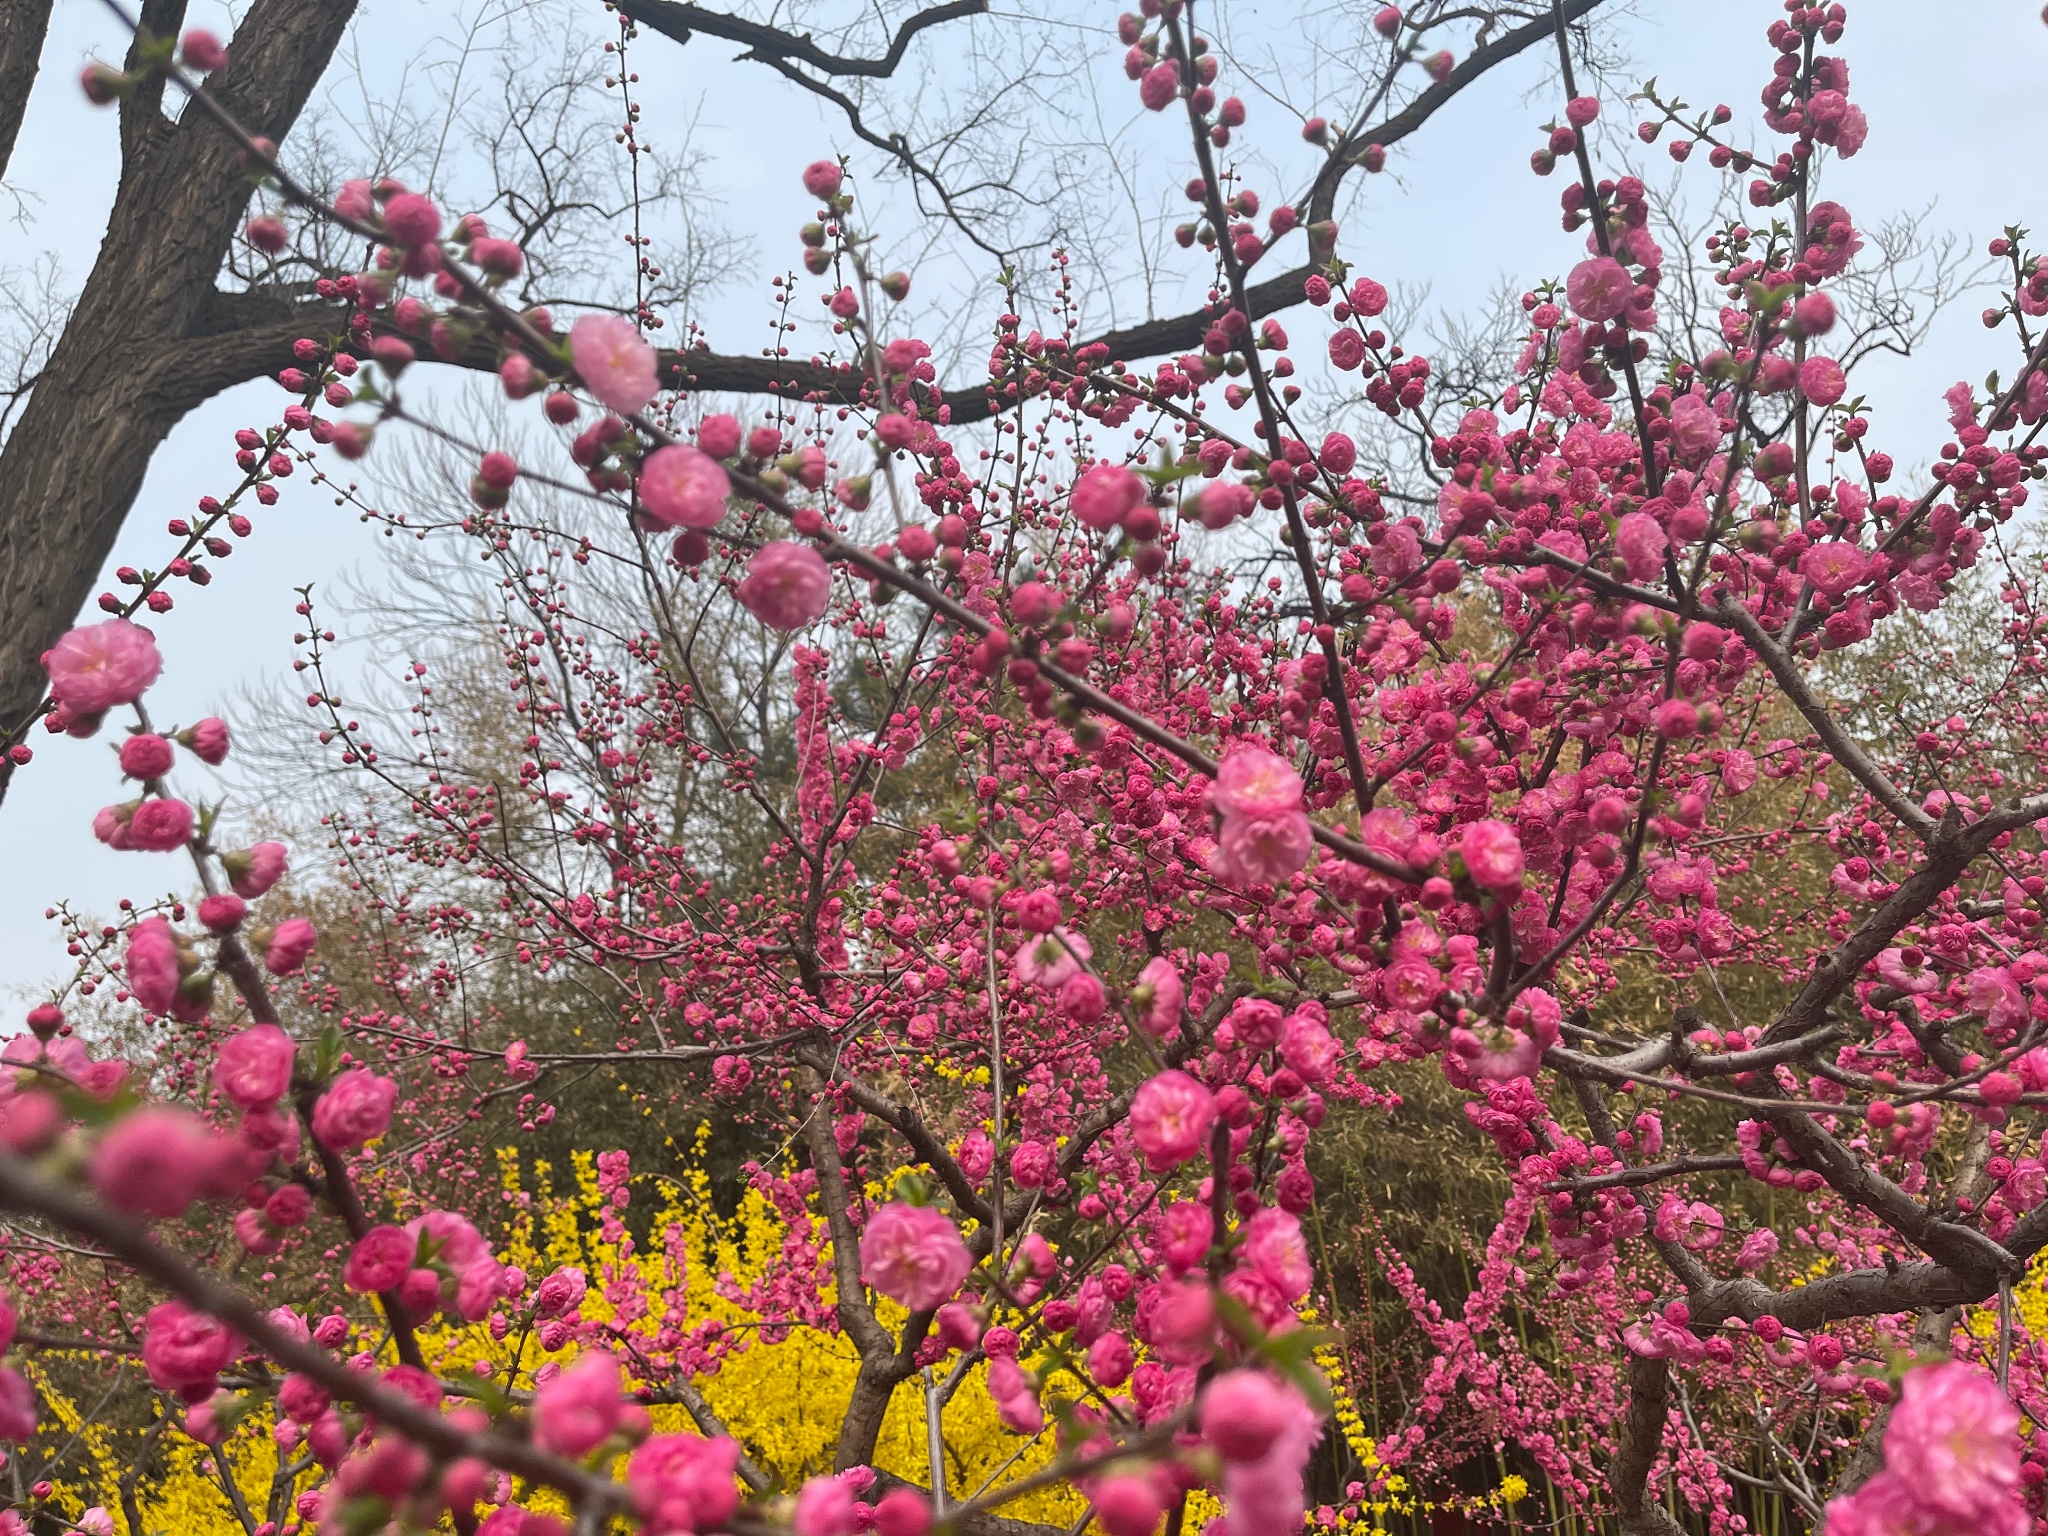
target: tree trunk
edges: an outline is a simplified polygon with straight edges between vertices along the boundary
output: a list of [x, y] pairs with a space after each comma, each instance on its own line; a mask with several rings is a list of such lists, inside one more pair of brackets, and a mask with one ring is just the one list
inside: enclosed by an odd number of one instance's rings
[[[76, 617], [109, 554], [157, 445], [183, 415], [218, 390], [251, 377], [252, 336], [217, 334], [216, 278], [249, 204], [250, 186], [231, 139], [195, 113], [177, 123], [163, 116], [159, 81], [122, 102], [123, 172], [105, 239], [69, 322], [0, 456], [0, 728], [17, 737], [31, 722], [43, 689], [39, 656]], [[208, 87], [252, 132], [280, 141], [301, 112], [353, 13], [355, 0], [255, 0], [230, 45], [231, 60]], [[159, 33], [176, 29], [184, 7], [174, 2], [145, 7], [144, 23]]]

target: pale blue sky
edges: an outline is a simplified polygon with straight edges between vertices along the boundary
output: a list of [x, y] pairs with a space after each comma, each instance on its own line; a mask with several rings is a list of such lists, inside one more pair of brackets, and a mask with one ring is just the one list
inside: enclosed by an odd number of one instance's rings
[[[2048, 40], [2036, 0], [1953, 0], [1937, 9], [1904, 0], [1861, 0], [1844, 47], [1872, 127], [1866, 152], [1832, 171], [1828, 189], [1865, 225], [1936, 202], [1933, 226], [1968, 236], [1974, 248], [2011, 219], [2048, 227], [2048, 128], [2038, 107]], [[1557, 182], [1531, 177], [1526, 159], [1553, 104], [1523, 99], [1544, 73], [1533, 55], [1497, 72], [1398, 150], [1345, 235], [1344, 254], [1381, 281], [1430, 282], [1437, 303], [1480, 298], [1502, 274], [1521, 284], [1565, 270], [1579, 249], [1556, 225]], [[708, 201], [725, 227], [751, 235], [764, 271], [732, 283], [703, 314], [714, 347], [741, 352], [758, 347], [767, 315], [767, 277], [792, 259], [794, 226], [809, 214], [796, 172], [819, 153], [855, 147], [857, 165], [873, 161], [817, 104], [701, 40], [684, 51], [651, 36], [638, 49], [645, 134], [671, 146], [694, 121]], [[154, 621], [167, 663], [150, 705], [159, 718], [185, 721], [226, 708], [243, 685], [288, 685], [295, 585], [376, 566], [375, 536], [299, 479], [202, 593], [180, 585], [177, 610]], [[43, 909], [58, 897], [103, 912], [122, 894], [149, 899], [190, 875], [169, 856], [112, 853], [91, 841], [89, 817], [119, 792], [107, 739], [77, 743], [36, 735], [37, 761], [16, 776], [0, 821], [0, 987], [14, 992], [43, 984], [66, 963]], [[0, 264], [21, 266], [53, 251], [76, 281], [89, 266], [113, 191], [115, 118], [86, 105], [75, 84], [80, 63], [93, 53], [119, 57], [114, 21], [96, 0], [59, 0], [42, 71], [7, 181], [25, 197], [27, 225], [0, 224]], [[1780, 9], [1775, 0], [1642, 0], [1619, 34], [1636, 62], [1627, 81], [1651, 74], [1695, 104], [1726, 99], [1748, 123], [1769, 63], [1759, 34]], [[166, 520], [235, 482], [233, 430], [269, 419], [282, 401], [274, 386], [256, 383], [194, 411], [162, 447], [108, 569], [162, 561]], [[1940, 391], [1955, 379], [2011, 367], [2009, 331], [1987, 335], [1975, 318], [1984, 300], [1974, 295], [1951, 311], [1923, 355], [1864, 376], [1883, 404], [1874, 432], [1905, 459], [1941, 441]], [[450, 8], [409, 0], [371, 0], [360, 42], [365, 75], [386, 85]], [[1163, 120], [1137, 120], [1121, 143], [1178, 181], [1186, 148]], [[1232, 33], [1241, 39], [1263, 22], [1299, 34], [1301, 8], [1264, 3], [1231, 6]], [[1105, 35], [1104, 98], [1116, 112], [1137, 116], [1113, 72], [1114, 42]], [[199, 4], [193, 20], [227, 23], [224, 7]], [[1086, 17], [1105, 25], [1114, 12], [1097, 5]]]

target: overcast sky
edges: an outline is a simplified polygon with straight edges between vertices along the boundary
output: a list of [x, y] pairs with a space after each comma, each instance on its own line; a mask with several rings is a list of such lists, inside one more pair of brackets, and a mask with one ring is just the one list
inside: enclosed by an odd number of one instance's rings
[[[2039, 109], [2048, 38], [2036, 0], [1860, 0], [1842, 49], [1872, 128], [1863, 155], [1832, 170], [1827, 188], [1864, 226], [1934, 204], [1933, 227], [1967, 237], [1976, 252], [2007, 221], [2048, 227], [2048, 128]], [[1503, 275], [1519, 285], [1566, 270], [1580, 252], [1556, 221], [1557, 181], [1532, 177], [1526, 159], [1555, 103], [1526, 97], [1546, 73], [1533, 54], [1489, 77], [1396, 151], [1347, 229], [1342, 253], [1382, 281], [1430, 285], [1434, 304], [1475, 305]], [[762, 269], [729, 283], [701, 315], [714, 348], [757, 350], [769, 312], [768, 277], [794, 258], [793, 230], [811, 211], [796, 177], [819, 154], [853, 149], [857, 169], [875, 162], [822, 107], [701, 37], [685, 49], [652, 37], [639, 46], [644, 135], [673, 150], [685, 139], [703, 154], [704, 203], [726, 229], [748, 236]], [[176, 584], [177, 609], [153, 620], [167, 664], [149, 703], [159, 721], [227, 712], [243, 687], [290, 688], [293, 586], [377, 570], [376, 536], [299, 478], [203, 592]], [[42, 911], [58, 898], [103, 913], [123, 894], [147, 900], [190, 877], [171, 856], [111, 853], [90, 839], [91, 813], [120, 794], [107, 737], [82, 743], [36, 733], [36, 762], [17, 774], [0, 815], [0, 988], [27, 998], [65, 968], [60, 939]], [[88, 106], [75, 82], [86, 57], [119, 58], [117, 25], [98, 0], [59, 0], [39, 79], [7, 178], [22, 218], [0, 225], [0, 265], [22, 267], [52, 255], [76, 284], [90, 267], [118, 173], [114, 115]], [[1695, 104], [1726, 100], [1750, 124], [1769, 62], [1760, 33], [1782, 9], [1774, 0], [1644, 0], [1616, 28], [1631, 85], [1650, 75]], [[235, 484], [233, 430], [274, 419], [283, 397], [262, 382], [220, 397], [187, 418], [160, 449], [97, 593], [117, 566], [161, 564], [169, 519]], [[2009, 332], [1986, 333], [1975, 319], [1985, 297], [1966, 295], [1919, 357], [1872, 371], [1863, 382], [1881, 398], [1872, 436], [1907, 461], [1941, 441], [1941, 389], [2011, 363]], [[369, 0], [358, 32], [361, 76], [386, 92], [423, 57], [422, 40], [446, 31], [455, 7], [414, 0]], [[1102, 27], [1099, 78], [1051, 89], [1098, 90], [1127, 151], [1182, 177], [1187, 148], [1162, 120], [1144, 121], [1116, 73], [1111, 7], [1102, 4], [1060, 25]], [[1230, 8], [1232, 36], [1298, 36], [1321, 8], [1236, 1]], [[231, 31], [229, 9], [201, 1], [191, 19]], [[899, 190], [868, 177], [864, 210]], [[1137, 319], [1143, 295], [1124, 292], [1116, 318]], [[1266, 124], [1278, 141], [1292, 141], [1290, 123]], [[1603, 121], [1628, 126], [1627, 109], [1612, 107]]]

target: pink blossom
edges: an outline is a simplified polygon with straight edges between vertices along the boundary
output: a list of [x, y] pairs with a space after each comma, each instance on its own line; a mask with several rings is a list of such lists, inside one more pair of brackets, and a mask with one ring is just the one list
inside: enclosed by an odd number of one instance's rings
[[192, 836], [194, 819], [191, 809], [184, 801], [167, 798], [146, 798], [138, 804], [127, 822], [122, 847], [140, 851], [174, 851], [185, 846]]
[[587, 1278], [581, 1268], [571, 1266], [558, 1269], [548, 1275], [537, 1290], [534, 1305], [536, 1315], [542, 1317], [556, 1317], [579, 1306], [587, 1290]]
[[1841, 399], [1846, 391], [1846, 378], [1840, 364], [1832, 358], [1815, 355], [1807, 358], [1800, 366], [1800, 390], [1812, 404], [1824, 407], [1832, 405]]
[[125, 619], [118, 618], [68, 631], [42, 658], [54, 699], [77, 716], [98, 716], [116, 705], [136, 702], [160, 674], [162, 664], [152, 632]]
[[1831, 541], [1815, 544], [1804, 553], [1799, 562], [1799, 573], [1814, 585], [1816, 590], [1831, 598], [1839, 597], [1864, 579], [1868, 568], [1867, 556], [1852, 544]]
[[343, 1268], [343, 1280], [350, 1290], [365, 1293], [396, 1291], [412, 1269], [417, 1249], [417, 1238], [399, 1226], [385, 1224], [372, 1227], [355, 1243]]
[[2013, 1500], [2019, 1485], [2018, 1412], [1993, 1380], [1961, 1362], [1953, 1360], [1909, 1371], [1883, 1439], [1888, 1470], [1903, 1478], [1922, 1507], [1960, 1522], [1970, 1522]]
[[807, 193], [821, 201], [828, 201], [837, 195], [843, 182], [843, 169], [837, 160], [821, 159], [810, 164], [802, 172], [802, 181]]
[[1218, 840], [1216, 870], [1225, 878], [1239, 885], [1277, 884], [1306, 865], [1313, 846], [1312, 826], [1304, 813], [1296, 811], [1269, 817], [1226, 815]]
[[731, 1516], [739, 1501], [734, 1479], [741, 1449], [729, 1435], [706, 1439], [692, 1433], [655, 1435], [636, 1448], [627, 1465], [626, 1480], [630, 1497], [650, 1536], [680, 1536], [717, 1529]]
[[1285, 1211], [1268, 1207], [1257, 1212], [1243, 1229], [1239, 1260], [1286, 1299], [1294, 1302], [1307, 1294], [1312, 1278], [1310, 1259], [1298, 1218]]
[[1615, 544], [1623, 559], [1628, 578], [1637, 583], [1652, 581], [1663, 574], [1668, 541], [1664, 528], [1649, 514], [1638, 511], [1624, 515], [1617, 526]]
[[1778, 1255], [1779, 1241], [1775, 1232], [1768, 1228], [1759, 1228], [1747, 1236], [1738, 1249], [1735, 1261], [1738, 1268], [1746, 1271], [1759, 1269], [1770, 1263]]
[[1134, 1356], [1128, 1341], [1121, 1332], [1109, 1332], [1097, 1338], [1087, 1347], [1086, 1364], [1090, 1376], [1098, 1386], [1114, 1389], [1129, 1378], [1134, 1362]]
[[335, 196], [333, 207], [345, 218], [359, 222], [366, 221], [374, 210], [373, 186], [369, 179], [365, 178], [346, 179]]
[[1305, 1013], [1297, 1013], [1286, 1018], [1280, 1041], [1282, 1058], [1305, 1082], [1314, 1085], [1329, 1079], [1341, 1054], [1341, 1047], [1322, 1021]]
[[1722, 434], [1718, 415], [1707, 400], [1688, 394], [1675, 399], [1670, 413], [1671, 431], [1670, 440], [1674, 457], [1681, 465], [1694, 466], [1704, 463], [1720, 444]]
[[227, 1325], [204, 1313], [193, 1311], [179, 1301], [167, 1301], [152, 1308], [145, 1318], [142, 1357], [153, 1384], [161, 1390], [181, 1393], [190, 1399], [210, 1391], [219, 1373], [234, 1361], [241, 1348], [241, 1340]]
[[1258, 501], [1250, 487], [1241, 482], [1224, 480], [1207, 485], [1184, 503], [1183, 513], [1200, 521], [1203, 527], [1212, 531], [1219, 531], [1250, 515]]
[[838, 1475], [818, 1475], [807, 1480], [799, 1492], [791, 1522], [795, 1536], [853, 1536], [857, 1528], [855, 1491], [848, 1481]]
[[749, 560], [736, 594], [741, 604], [767, 627], [786, 632], [803, 628], [823, 617], [830, 604], [831, 575], [829, 566], [815, 548], [805, 543], [777, 541], [764, 545]]
[[729, 474], [715, 457], [695, 447], [677, 444], [659, 448], [643, 461], [636, 484], [641, 507], [650, 517], [667, 526], [706, 530], [717, 526], [724, 518], [731, 489]]
[[1524, 857], [1520, 842], [1513, 828], [1499, 820], [1484, 819], [1467, 824], [1461, 831], [1458, 848], [1473, 882], [1487, 891], [1511, 891], [1519, 888], [1524, 874]]
[[1214, 1096], [1206, 1086], [1178, 1070], [1169, 1070], [1152, 1077], [1138, 1089], [1132, 1100], [1129, 1116], [1133, 1137], [1152, 1172], [1163, 1173], [1202, 1153], [1217, 1111]]
[[656, 355], [632, 321], [616, 315], [586, 315], [577, 319], [570, 332], [570, 354], [577, 376], [600, 402], [622, 415], [633, 415], [645, 407], [657, 394]]
[[1265, 1458], [1292, 1418], [1287, 1390], [1265, 1371], [1254, 1369], [1237, 1369], [1219, 1375], [1202, 1394], [1200, 1409], [1202, 1434], [1226, 1463], [1252, 1463]]
[[182, 976], [178, 949], [167, 919], [152, 916], [139, 922], [129, 933], [124, 959], [124, 967], [130, 992], [147, 1011], [165, 1014], [176, 999]]
[[1081, 473], [1071, 490], [1070, 503], [1078, 520], [1091, 529], [1105, 531], [1120, 524], [1128, 513], [1144, 501], [1145, 482], [1127, 466], [1099, 461]]
[[536, 1391], [533, 1408], [534, 1441], [544, 1450], [578, 1461], [609, 1437], [620, 1422], [623, 1409], [621, 1372], [617, 1359], [602, 1349], [591, 1349], [578, 1356], [572, 1364]]
[[140, 780], [159, 779], [172, 768], [173, 754], [170, 742], [160, 735], [144, 732], [129, 736], [121, 745], [119, 752], [120, 768], [125, 777]]
[[1243, 745], [1231, 750], [1221, 763], [1209, 795], [1223, 813], [1257, 817], [1276, 817], [1299, 809], [1303, 791], [1302, 779], [1287, 761], [1261, 746]]
[[1321, 1430], [1316, 1416], [1296, 1389], [1283, 1382], [1277, 1387], [1284, 1400], [1285, 1423], [1264, 1456], [1254, 1461], [1225, 1463], [1223, 1490], [1227, 1511], [1225, 1518], [1212, 1524], [1223, 1527], [1222, 1536], [1297, 1536], [1304, 1511], [1303, 1472]]
[[1044, 1426], [1044, 1418], [1037, 1394], [1036, 1385], [1012, 1357], [1003, 1356], [990, 1359], [987, 1370], [987, 1387], [1001, 1421], [1006, 1427], [1019, 1434], [1037, 1434]]
[[208, 73], [223, 68], [228, 61], [228, 53], [215, 34], [209, 30], [195, 27], [185, 31], [180, 40], [180, 54], [184, 63], [196, 72]]
[[244, 850], [232, 851], [220, 857], [234, 893], [250, 900], [257, 899], [273, 887], [287, 870], [287, 851], [284, 845], [276, 842], [263, 842]]
[[929, 1311], [953, 1296], [974, 1264], [953, 1222], [938, 1210], [897, 1201], [880, 1209], [869, 1222], [860, 1242], [861, 1275], [866, 1283], [915, 1311]]
[[302, 968], [317, 942], [317, 932], [312, 923], [305, 918], [290, 918], [279, 923], [273, 931], [264, 956], [265, 965], [274, 975], [283, 976], [295, 973]]
[[1044, 936], [1027, 939], [1012, 955], [1013, 972], [1021, 983], [1056, 991], [1092, 958], [1092, 948], [1085, 938], [1062, 927]]
[[1167, 1507], [1168, 1500], [1153, 1477], [1141, 1472], [1116, 1472], [1097, 1481], [1089, 1491], [1095, 1522], [1109, 1536], [1151, 1536]]
[[87, 1171], [102, 1200], [132, 1215], [160, 1220], [181, 1215], [199, 1195], [218, 1160], [212, 1140], [203, 1123], [187, 1111], [153, 1104], [129, 1112], [107, 1129], [91, 1153]]
[[279, 1026], [259, 1023], [230, 1036], [221, 1046], [214, 1068], [214, 1082], [224, 1096], [242, 1110], [265, 1108], [277, 1102], [289, 1088], [295, 1053], [293, 1041]]
[[1532, 1035], [1522, 1029], [1506, 1025], [1481, 1026], [1478, 1030], [1458, 1028], [1451, 1031], [1449, 1041], [1452, 1050], [1474, 1076], [1487, 1081], [1506, 1082], [1533, 1076], [1540, 1065], [1542, 1047]]
[[389, 198], [384, 205], [383, 218], [386, 233], [394, 244], [410, 250], [432, 243], [439, 234], [442, 218], [440, 210], [427, 196], [404, 191]]
[[315, 1104], [311, 1125], [314, 1136], [324, 1145], [335, 1151], [354, 1151], [385, 1133], [389, 1126], [398, 1091], [396, 1082], [364, 1068], [354, 1068], [340, 1074]]
[[1161, 111], [1175, 99], [1179, 89], [1179, 77], [1177, 65], [1170, 59], [1152, 66], [1144, 71], [1139, 80], [1141, 103], [1151, 111]]
[[1612, 257], [1601, 256], [1590, 258], [1576, 265], [1567, 277], [1567, 298], [1573, 311], [1588, 321], [1603, 322], [1619, 317], [1627, 307], [1635, 286], [1626, 269]]
[[1140, 1027], [1156, 1038], [1164, 1038], [1178, 1032], [1185, 1005], [1185, 988], [1179, 973], [1170, 960], [1161, 955], [1150, 960], [1140, 972], [1132, 997]]
[[202, 898], [198, 910], [200, 921], [209, 931], [219, 934], [231, 933], [241, 926], [247, 914], [247, 907], [242, 898], [231, 893], [220, 893]]
[[[9, 1367], [0, 1367], [0, 1439], [24, 1443], [34, 1435], [39, 1421], [39, 1404], [33, 1387], [21, 1373]], [[84, 1532], [85, 1526], [81, 1519], [80, 1530]]]

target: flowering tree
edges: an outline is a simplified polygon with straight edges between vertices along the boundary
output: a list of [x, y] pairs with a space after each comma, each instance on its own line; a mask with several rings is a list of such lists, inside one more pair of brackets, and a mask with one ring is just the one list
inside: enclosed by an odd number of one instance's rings
[[[27, 1222], [14, 1272], [31, 1351], [81, 1292], [65, 1251], [117, 1269], [141, 1362], [187, 1438], [217, 1447], [257, 1423], [283, 1451], [271, 1525], [488, 1524], [495, 1536], [621, 1519], [654, 1532], [793, 1526], [800, 1536], [1020, 1530], [997, 1511], [1054, 1483], [1075, 1488], [1109, 1536], [1215, 1521], [1231, 1536], [1342, 1526], [1440, 1463], [1432, 1432], [1463, 1412], [1574, 1511], [1638, 1532], [1742, 1529], [1765, 1491], [1837, 1531], [2031, 1530], [2048, 1444], [2018, 1428], [2048, 1414], [2028, 1265], [2048, 1240], [2034, 1111], [2047, 1093], [2039, 582], [2013, 524], [2048, 457], [2048, 270], [2015, 230], [1993, 244], [2017, 352], [2008, 383], [1949, 391], [1950, 442], [1923, 487], [1901, 491], [1836, 351], [1861, 234], [1819, 179], [1868, 132], [1839, 56], [1844, 9], [1794, 6], [1771, 24], [1761, 141], [1646, 89], [1636, 135], [1745, 177], [1753, 210], [1705, 239], [1717, 309], [1670, 322], [1644, 183], [1601, 173], [1594, 128], [1626, 106], [1579, 92], [1564, 6], [1455, 57], [1426, 43], [1437, 12], [1375, 16], [1390, 64], [1448, 87], [1490, 48], [1554, 46], [1563, 95], [1532, 168], [1562, 177], [1563, 276], [1530, 288], [1505, 385], [1429, 438], [1431, 497], [1417, 512], [1351, 433], [1309, 423], [1275, 293], [1299, 294], [1316, 347], [1389, 421], [1421, 420], [1433, 368], [1386, 331], [1386, 288], [1347, 266], [1328, 188], [1386, 157], [1385, 100], [1307, 133], [1328, 155], [1306, 199], [1248, 186], [1222, 156], [1251, 124], [1184, 2], [1120, 19], [1138, 101], [1177, 124], [1211, 302], [1180, 356], [1141, 368], [1115, 345], [997, 315], [987, 383], [946, 393], [927, 343], [890, 325], [911, 279], [883, 270], [842, 161], [805, 169], [804, 268], [821, 279], [838, 351], [743, 419], [680, 395], [638, 317], [514, 306], [523, 247], [386, 177], [317, 197], [198, 78], [230, 66], [204, 33], [87, 74], [105, 98], [173, 85], [278, 198], [245, 238], [281, 251], [301, 218], [346, 230], [375, 254], [318, 282], [346, 323], [295, 340], [280, 422], [242, 442], [246, 485], [371, 454], [421, 424], [475, 464], [463, 515], [388, 521], [460, 542], [492, 570], [517, 764], [494, 777], [446, 729], [430, 666], [412, 662], [406, 712], [366, 727], [331, 672], [334, 635], [303, 596], [305, 705], [361, 802], [328, 822], [378, 1006], [340, 1001], [313, 921], [284, 906], [289, 855], [173, 792], [179, 751], [223, 761], [226, 724], [158, 729], [145, 705], [164, 658], [130, 616], [75, 627], [43, 657], [52, 734], [128, 725], [119, 767], [141, 789], [93, 828], [112, 847], [189, 855], [200, 896], [77, 931], [78, 973], [7, 1048], [0, 1203]], [[700, 1386], [750, 1346], [688, 1298], [679, 1226], [647, 1233], [664, 1260], [532, 1273], [506, 1259], [461, 1148], [492, 1105], [541, 1128], [565, 1080], [600, 1063], [642, 1104], [718, 1103], [778, 1137], [744, 1172], [783, 1236], [724, 1296], [769, 1333], [811, 1329], [854, 1351], [829, 1470], [783, 1489], [729, 1432]], [[1372, 1257], [1431, 1351], [1396, 1433], [1312, 1473], [1347, 1360], [1313, 1228], [1317, 1136], [1385, 1113], [1391, 1071], [1438, 1071], [1501, 1159], [1510, 1191], [1455, 1317], [1389, 1246]], [[1949, 717], [1885, 738], [1835, 685], [1890, 633], [1937, 621], [1985, 565], [1997, 572], [1999, 674]], [[421, 351], [490, 357], [504, 392], [568, 441], [520, 456], [414, 413], [399, 388]], [[968, 1378], [1036, 1462], [970, 1492], [945, 1486], [947, 1403]], [[576, 1050], [534, 1044], [472, 1006], [479, 964], [518, 970], [604, 1035]], [[154, 1058], [95, 1051], [67, 1010], [105, 993], [153, 1023]], [[920, 1481], [877, 1462], [890, 1405], [919, 1382], [933, 1448]], [[762, 828], [758, 868], [710, 867], [707, 792]], [[36, 1389], [7, 1367], [0, 1432], [38, 1434]], [[595, 1164], [611, 1212], [629, 1205], [630, 1157], [613, 1146]], [[1251, 275], [1299, 232], [1309, 267], [1257, 285]], [[189, 540], [241, 515], [232, 496], [172, 530]], [[485, 1371], [448, 1368], [465, 1329]], [[1544, 1337], [1503, 1325], [1525, 1301]]]

